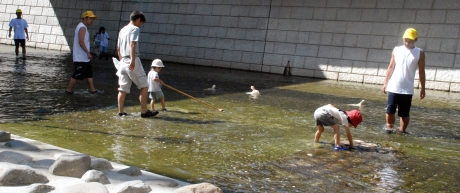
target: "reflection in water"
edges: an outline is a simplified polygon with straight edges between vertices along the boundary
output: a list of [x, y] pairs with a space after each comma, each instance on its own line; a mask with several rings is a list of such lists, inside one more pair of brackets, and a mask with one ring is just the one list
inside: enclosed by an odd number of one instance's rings
[[[137, 91], [135, 87], [125, 101], [128, 116], [118, 118], [116, 109], [117, 78], [112, 64], [104, 60], [94, 60], [94, 82], [96, 87], [107, 92], [95, 95], [87, 93], [85, 84], [78, 84], [76, 96], [63, 94], [72, 70], [70, 53], [55, 53], [43, 58], [31, 54], [25, 64], [14, 64], [14, 60], [7, 61], [0, 70], [0, 107], [1, 128], [6, 131], [91, 155], [130, 165], [134, 165], [153, 172], [192, 182], [212, 182], [228, 192], [415, 192], [423, 191], [434, 192], [442, 191], [453, 192], [459, 189], [458, 185], [460, 154], [458, 150], [460, 135], [459, 123], [460, 109], [459, 94], [427, 91], [427, 98], [422, 101], [414, 100], [411, 115], [411, 123], [407, 135], [385, 135], [382, 130], [385, 116], [386, 96], [380, 92], [381, 86], [339, 82], [215, 68], [170, 64], [162, 72], [162, 79], [167, 83], [205, 102], [226, 110], [223, 114], [166, 88], [163, 89], [169, 112], [163, 112], [151, 119], [140, 118]], [[354, 151], [332, 151], [332, 140], [317, 144], [312, 142], [315, 132], [313, 110], [329, 102], [342, 109], [360, 109], [365, 120], [357, 129], [351, 129], [354, 139], [362, 141]], [[256, 88], [264, 95], [256, 100], [248, 100], [247, 92], [251, 85]], [[210, 85], [218, 85], [217, 92], [211, 94], [204, 91]], [[332, 139], [332, 131], [328, 130], [323, 135], [324, 140]], [[360, 107], [355, 105], [364, 98], [365, 102]]]

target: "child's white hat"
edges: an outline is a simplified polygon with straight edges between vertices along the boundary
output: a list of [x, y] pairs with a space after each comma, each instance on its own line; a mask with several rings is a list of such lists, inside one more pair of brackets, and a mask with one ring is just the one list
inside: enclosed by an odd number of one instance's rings
[[159, 59], [155, 59], [154, 61], [153, 59], [151, 66], [154, 67], [166, 67], [162, 64], [164, 63]]

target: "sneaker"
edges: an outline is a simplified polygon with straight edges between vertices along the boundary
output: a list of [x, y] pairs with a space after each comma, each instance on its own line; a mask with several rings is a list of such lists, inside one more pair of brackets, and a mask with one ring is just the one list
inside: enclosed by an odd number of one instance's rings
[[393, 134], [393, 130], [391, 129], [385, 129], [385, 133], [388, 134]]
[[16, 59], [20, 59], [21, 57], [20, 56], [16, 56]]
[[144, 118], [152, 117], [157, 115], [157, 114], [160, 112], [156, 111], [153, 112], [149, 110], [148, 109], [146, 113], [141, 113], [141, 117]]
[[122, 116], [127, 116], [127, 113], [123, 112], [124, 113], [119, 113], [117, 114], [121, 117]]
[[70, 94], [70, 95], [74, 94], [74, 91], [70, 91], [70, 92], [66, 90], [65, 91], [66, 94]]
[[169, 111], [165, 108], [163, 108], [162, 111], [167, 112], [165, 111]]

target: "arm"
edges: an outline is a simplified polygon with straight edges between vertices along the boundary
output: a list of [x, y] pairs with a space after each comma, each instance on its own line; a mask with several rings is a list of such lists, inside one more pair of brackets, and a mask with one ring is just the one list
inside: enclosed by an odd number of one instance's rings
[[131, 62], [129, 68], [129, 70], [134, 70], [135, 66], [136, 54], [135, 56], [136, 52], [136, 46], [137, 42], [133, 41], [131, 41], [130, 44], [130, 54]]
[[382, 89], [383, 93], [387, 94], [386, 93], [386, 88], [389, 80], [392, 75], [393, 72], [395, 68], [394, 53], [395, 52], [392, 52], [392, 56], [390, 62], [390, 63], [387, 69], [384, 82]]
[[26, 34], [26, 39], [29, 40], [29, 38], [28, 29], [26, 28], [24, 29]]
[[8, 37], [11, 37], [12, 26], [11, 25], [9, 29], [9, 33]]
[[425, 61], [425, 55], [423, 51], [421, 51], [420, 54], [420, 58], [418, 63], [419, 73], [419, 80], [421, 89], [420, 92], [420, 99], [424, 99], [425, 95]]
[[350, 148], [351, 148], [355, 147], [353, 145], [353, 141], [351, 133], [349, 127], [345, 126], [344, 126], [347, 136], [349, 142]]
[[158, 82], [162, 85], [165, 83], [160, 79], [157, 77], [155, 77], [154, 81]]
[[121, 62], [122, 58], [120, 51], [120, 48], [118, 47], [117, 46], [117, 51], [118, 57]]
[[91, 52], [90, 54], [85, 44], [84, 40], [86, 32], [86, 28], [82, 27], [82, 29], [81, 27], [78, 33], [78, 41], [81, 48], [86, 52], [89, 59], [93, 59], [92, 58]]

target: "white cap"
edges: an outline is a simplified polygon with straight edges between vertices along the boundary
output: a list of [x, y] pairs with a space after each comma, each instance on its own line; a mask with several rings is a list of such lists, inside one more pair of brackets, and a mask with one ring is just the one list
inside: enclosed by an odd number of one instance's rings
[[159, 59], [155, 59], [154, 61], [153, 59], [151, 66], [154, 67], [166, 67], [162, 64], [164, 63]]

